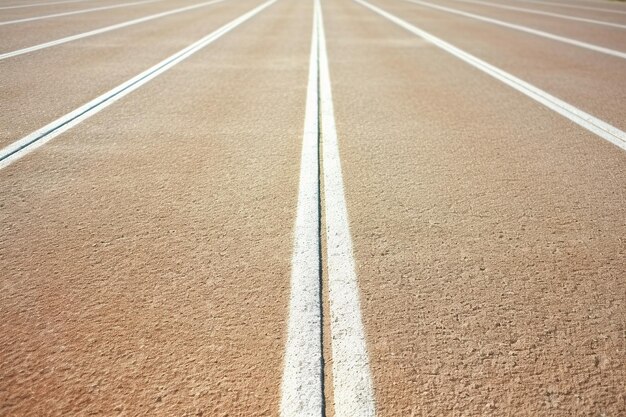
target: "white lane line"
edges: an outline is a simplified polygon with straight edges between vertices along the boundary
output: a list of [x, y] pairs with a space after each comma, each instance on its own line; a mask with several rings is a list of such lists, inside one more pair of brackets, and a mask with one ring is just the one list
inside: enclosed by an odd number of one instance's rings
[[21, 8], [37, 7], [44, 6], [61, 4], [74, 3], [90, 1], [93, 1], [91, 0], [66, 0], [62, 1], [58, 1], [46, 3], [36, 3], [32, 4], [18, 5], [4, 6], [0, 7], [0, 10], [16, 9]]
[[111, 31], [142, 23], [163, 17], [192, 10], [221, 2], [226, 0], [213, 0], [194, 5], [176, 9], [139, 18], [86, 32], [62, 38], [10, 52], [0, 54], [0, 60], [17, 56], [62, 44]]
[[564, 43], [613, 56], [626, 60], [626, 53], [619, 51], [560, 36], [550, 33], [490, 18], [484, 16], [466, 12], [460, 10], [442, 6], [418, 0], [404, 0], [404, 1], [415, 4], [470, 18], [512, 29]]
[[4, 168], [27, 154], [40, 147], [54, 138], [107, 107], [192, 55], [221, 37], [257, 14], [278, 0], [269, 0], [223, 26], [189, 46], [183, 49], [143, 72], [75, 110], [65, 115], [34, 132], [0, 150], [0, 169]]
[[554, 2], [535, 0], [515, 0], [518, 1], [542, 5], [570, 8], [585, 10], [597, 11], [613, 13], [622, 14], [626, 14], [626, 11], [623, 11], [615, 9], [600, 8], [584, 6], [568, 4]]
[[321, 131], [323, 156], [324, 199], [327, 246], [328, 280], [332, 353], [332, 361], [334, 408], [336, 417], [346, 417], [350, 416], [367, 417], [375, 416], [374, 392], [360, 308], [359, 291], [342, 176], [341, 166], [334, 115], [330, 78], [322, 14], [319, 0], [315, 0], [319, 39], [319, 76]]
[[40, 16], [7, 21], [0, 21], [0, 26], [29, 22], [52, 18], [67, 16], [86, 13], [98, 11], [132, 6], [151, 3], [163, 0], [142, 0], [144, 1], [139, 1], [92, 8], [88, 9], [84, 9], [68, 12], [59, 13]]
[[312, 33], [309, 73], [306, 102], [304, 130], [302, 147], [297, 214], [294, 234], [295, 238], [291, 275], [291, 291], [289, 309], [288, 330], [281, 390], [280, 413], [282, 417], [322, 417], [324, 413], [321, 302], [320, 262], [319, 159], [318, 84], [318, 55], [317, 28], [314, 21]]
[[483, 5], [490, 7], [521, 12], [531, 14], [541, 15], [558, 18], [566, 20], [578, 21], [588, 23], [623, 29], [626, 29], [626, 25], [598, 20], [579, 17], [568, 15], [564, 15], [556, 13], [541, 11], [534, 9], [523, 8], [505, 5], [497, 3], [488, 2], [476, 0], [453, 0], [459, 2]]
[[460, 49], [425, 31], [420, 29], [393, 15], [363, 0], [353, 0], [356, 2], [391, 21], [399, 26], [420, 37], [469, 64], [515, 89], [604, 139], [614, 144], [626, 151], [626, 132], [619, 129], [559, 99], [536, 87]]

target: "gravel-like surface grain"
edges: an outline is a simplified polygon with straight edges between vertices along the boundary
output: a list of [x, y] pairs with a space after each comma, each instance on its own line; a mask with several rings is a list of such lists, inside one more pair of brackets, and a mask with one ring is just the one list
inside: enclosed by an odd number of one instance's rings
[[289, 287], [289, 276], [310, 38], [309, 9], [294, 2], [281, 2], [204, 50], [71, 131], [1, 172], [0, 189], [0, 317], [0, 415], [148, 415], [261, 416], [277, 411]]
[[[291, 261], [311, 33], [312, 1], [282, 0], [167, 72], [0, 172], [0, 416], [256, 416], [277, 415], [286, 335]], [[622, 416], [626, 409], [626, 153], [495, 80], [349, 0], [322, 1], [340, 149], [378, 416]], [[260, 1], [244, 0], [227, 2], [0, 62], [0, 148], [132, 77], [254, 7]], [[626, 72], [622, 60], [392, 0], [375, 0], [378, 5], [624, 130], [626, 115], [623, 104]], [[0, 29], [0, 47], [11, 49], [193, 3], [189, 0], [171, 0], [128, 9]], [[490, 10], [490, 15], [617, 46], [622, 38], [612, 29], [586, 29], [578, 23]], [[324, 375], [327, 417], [335, 415], [325, 259], [326, 242], [322, 236]], [[84, 7], [114, 1], [76, 3]], [[10, 12], [37, 15], [36, 9]], [[462, 6], [478, 13], [485, 8]]]
[[383, 416], [439, 416], [443, 415], [616, 416], [626, 413], [626, 280], [626, 158], [623, 152], [514, 91], [347, 0], [338, 0], [325, 8], [330, 63], [348, 203], [379, 414]]

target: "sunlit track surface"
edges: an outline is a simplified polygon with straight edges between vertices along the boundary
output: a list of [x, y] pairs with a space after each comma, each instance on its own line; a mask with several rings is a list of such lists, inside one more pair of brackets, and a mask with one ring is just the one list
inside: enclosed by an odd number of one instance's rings
[[[578, 9], [588, 11], [596, 11], [605, 13], [622, 14], [626, 14], [626, 10], [622, 10], [625, 8], [620, 3], [602, 2], [553, 2], [541, 0], [512, 0], [515, 2], [532, 3], [541, 7], [545, 6], [555, 8]], [[603, 6], [617, 6], [613, 8], [601, 7]]]
[[[28, 48], [57, 41], [62, 39], [113, 26], [113, 27], [144, 18], [188, 7], [196, 6], [204, 2], [193, 0], [161, 0], [156, 2], [144, 3], [128, 7], [114, 8], [96, 12], [65, 16], [37, 21], [24, 22], [19, 24], [0, 26], [0, 53], [3, 57], [7, 54]], [[25, 17], [32, 17], [33, 12], [29, 11]], [[24, 13], [18, 17], [24, 17]]]
[[79, 14], [96, 12], [106, 10], [152, 3], [160, 0], [144, 0], [132, 2], [122, 3], [105, 6], [91, 8], [59, 13], [48, 14], [18, 19], [0, 21], [0, 26], [10, 25], [29, 22], [62, 17], [75, 15]]
[[0, 151], [0, 168], [7, 166], [18, 159], [29, 153], [85, 120], [134, 91], [161, 74], [167, 71], [240, 25], [276, 1], [270, 0], [262, 5], [219, 28], [185, 48], [179, 51], [146, 70], [69, 113], [55, 120], [43, 127], [11, 144]]
[[436, 9], [444, 12], [451, 13], [464, 17], [477, 20], [510, 29], [542, 37], [555, 41], [583, 48], [596, 52], [605, 54], [622, 59], [626, 59], [626, 52], [611, 49], [561, 36], [555, 34], [534, 29], [530, 27], [519, 25], [504, 21], [490, 18], [486, 16], [475, 14], [452, 8], [439, 6], [435, 4], [418, 0], [405, 0], [411, 3], [418, 5]]
[[132, 3], [112, 0], [0, 1], [0, 29], [0, 313], [0, 416], [110, 415], [339, 417], [476, 415], [517, 416], [626, 415], [626, 331], [626, 114], [623, 88], [626, 84], [626, 4], [597, 0], [219, 0], [164, 0]]
[[76, 3], [88, 1], [92, 0], [64, 0], [62, 1], [58, 1], [38, 3], [26, 4], [18, 4], [6, 6], [0, 6], [0, 10], [18, 9], [22, 8], [39, 7], [45, 7], [53, 5], [62, 4]]
[[575, 21], [612, 27], [626, 29], [626, 25], [622, 24], [613, 23], [605, 21], [590, 19], [569, 15], [547, 12], [534, 9], [510, 6], [496, 3], [472, 0], [456, 0], [464, 3], [484, 5], [485, 6], [507, 10], [511, 10], [524, 13], [546, 16]]
[[212, 0], [197, 4], [150, 15], [116, 24], [65, 37], [5, 53], [0, 54], [0, 60], [14, 57], [70, 42], [81, 39], [124, 28], [138, 24], [184, 12], [195, 10], [201, 7], [205, 7], [225, 0]]

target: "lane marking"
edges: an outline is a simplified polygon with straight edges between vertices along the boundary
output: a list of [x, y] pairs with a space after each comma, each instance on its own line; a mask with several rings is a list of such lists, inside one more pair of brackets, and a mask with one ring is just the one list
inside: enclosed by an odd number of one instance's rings
[[470, 18], [512, 29], [524, 32], [549, 39], [586, 49], [617, 57], [622, 59], [626, 59], [626, 53], [619, 51], [560, 36], [550, 33], [515, 24], [510, 23], [487, 17], [466, 12], [460, 10], [442, 6], [418, 0], [404, 0], [404, 1], [415, 4]]
[[84, 105], [52, 122], [47, 125], [0, 150], [0, 169], [4, 168], [24, 156], [47, 143], [54, 138], [102, 110], [171, 68], [213, 42], [262, 11], [278, 0], [269, 0], [230, 22], [143, 72], [98, 97]]
[[329, 68], [320, 0], [315, 0], [319, 42], [319, 72], [320, 108], [323, 167], [328, 276], [334, 405], [335, 415], [339, 417], [353, 416], [366, 417], [375, 416], [374, 392], [360, 308], [359, 291], [345, 196], [335, 122]]
[[577, 108], [520, 79], [460, 49], [425, 31], [416, 27], [401, 19], [363, 0], [353, 0], [356, 2], [412, 33], [428, 41], [438, 47], [513, 88], [563, 116], [584, 128], [626, 151], [626, 132], [619, 129]]
[[339, 417], [355, 416], [364, 417], [375, 417], [374, 396], [359, 301], [359, 294], [345, 199], [335, 124], [330, 80], [320, 0], [315, 0], [314, 4], [311, 49], [297, 212], [292, 266], [288, 332], [281, 395], [280, 413], [282, 417], [323, 417], [325, 413], [323, 381], [322, 321], [320, 251], [320, 164], [319, 145], [322, 149], [327, 246], [331, 344], [333, 359], [334, 414]]
[[58, 13], [40, 16], [7, 21], [0, 21], [0, 26], [29, 22], [52, 18], [67, 16], [111, 9], [134, 6], [135, 5], [139, 5], [157, 2], [163, 0], [142, 0], [144, 1], [139, 1], [92, 8], [88, 9], [84, 9], [68, 12]]
[[58, 1], [46, 3], [38, 3], [22, 5], [18, 5], [4, 6], [0, 7], [0, 10], [4, 10], [21, 8], [25, 8], [41, 6], [55, 5], [59, 4], [74, 3], [90, 1], [93, 1], [91, 0], [65, 0], [63, 1]]
[[626, 29], [626, 25], [615, 23], [573, 16], [569, 15], [565, 15], [533, 9], [524, 8], [489, 2], [476, 0], [452, 0], [459, 2], [483, 5], [490, 7], [523, 12], [524, 13], [534, 14], [548, 16], [568, 20], [577, 21], [594, 24], [602, 25], [610, 27], [614, 27], [622, 29]]
[[318, 109], [318, 35], [314, 12], [305, 113], [305, 118], [302, 148], [294, 247], [291, 274], [291, 291], [289, 307], [288, 332], [281, 389], [280, 413], [282, 417], [323, 417], [324, 411], [322, 338], [321, 299], [321, 280], [319, 186], [319, 132]]
[[585, 10], [598, 11], [605, 12], [622, 14], [626, 14], [626, 11], [623, 11], [615, 9], [600, 8], [585, 6], [567, 4], [554, 2], [533, 0], [515, 0], [518, 1], [536, 4], [552, 6], [571, 8]]
[[62, 38], [25, 48], [6, 53], [0, 54], [0, 60], [17, 56], [62, 44], [111, 31], [123, 28], [167, 16], [188, 11], [225, 1], [226, 0], [214, 0], [194, 5], [176, 9], [143, 17], [86, 32]]

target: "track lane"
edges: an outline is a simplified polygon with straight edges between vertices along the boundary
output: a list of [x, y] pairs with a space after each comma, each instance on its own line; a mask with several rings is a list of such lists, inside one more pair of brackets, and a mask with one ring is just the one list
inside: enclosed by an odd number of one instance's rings
[[39, 3], [33, 3], [23, 4], [23, 3], [11, 5], [6, 5], [0, 6], [0, 10], [6, 10], [22, 8], [39, 7], [46, 7], [61, 4], [78, 3], [88, 1], [96, 1], [94, 0], [62, 0], [60, 1], [55, 1]]
[[5, 53], [0, 53], [0, 60], [7, 59], [17, 56], [38, 51], [88, 37], [95, 36], [112, 31], [117, 30], [158, 19], [173, 15], [192, 11], [202, 7], [207, 7], [226, 0], [210, 0], [201, 3], [174, 9], [159, 13], [144, 16], [140, 18], [129, 20], [112, 25], [102, 27], [86, 32], [79, 33], [66, 37], [53, 40], [43, 43]]
[[[444, 6], [456, 11], [468, 13], [509, 24], [521, 26], [533, 30], [541, 31], [553, 35], [585, 43], [602, 48], [606, 48], [626, 54], [626, 25], [620, 28], [595, 25], [582, 22], [569, 21], [548, 16], [540, 16], [493, 8], [483, 5], [453, 1], [436, 2], [437, 6]], [[436, 4], [426, 0], [425, 3]]]
[[475, 68], [520, 92], [575, 123], [626, 151], [626, 132], [622, 131], [616, 127], [605, 122], [560, 99], [513, 75], [476, 57], [433, 35], [363, 0], [353, 0], [391, 22], [452, 55]]
[[[7, 127], [1, 132], [0, 145], [5, 146], [31, 133], [126, 81], [255, 7], [261, 2], [255, 0], [246, 0], [235, 2], [223, 2], [206, 9], [199, 9], [196, 13], [171, 16], [163, 20], [155, 21], [148, 25], [141, 25], [66, 44], [31, 56], [23, 55], [0, 63], [5, 70], [0, 75], [0, 88], [3, 92], [1, 101], [6, 104], [7, 110], [0, 115], [0, 124]], [[48, 68], [68, 68], [72, 70], [50, 72]]]
[[489, 8], [493, 8], [505, 10], [509, 10], [520, 13], [552, 17], [553, 18], [561, 19], [580, 22], [624, 29], [626, 25], [607, 21], [587, 18], [583, 18], [579, 16], [575, 16], [556, 13], [521, 7], [512, 6], [499, 3], [489, 2], [478, 0], [455, 0], [458, 2], [469, 4], [477, 4]]
[[171, 55], [142, 72], [95, 98], [26, 136], [14, 142], [0, 151], [0, 169], [5, 167], [32, 152], [92, 116], [138, 89], [155, 78], [173, 68], [196, 53], [252, 18], [276, 2], [276, 0], [269, 0], [225, 24], [188, 46]]
[[137, 1], [126, 2], [122, 2], [88, 8], [55, 13], [32, 16], [16, 19], [5, 19], [0, 21], [0, 26], [15, 25], [25, 23], [27, 23], [49, 19], [80, 15], [80, 14], [97, 12], [106, 10], [123, 8], [128, 7], [139, 6], [158, 2], [163, 0], [135, 0]]
[[408, 2], [393, 0], [376, 0], [371, 3], [387, 11], [473, 55], [514, 75], [622, 130], [626, 130], [624, 110], [620, 104], [623, 100], [621, 91], [613, 86], [626, 83], [626, 64], [624, 60], [552, 41], [449, 14], [426, 9]]
[[0, 26], [0, 53], [16, 50], [82, 32], [108, 25], [123, 22], [127, 20], [165, 11], [198, 3], [198, 0], [171, 0], [140, 5], [129, 8], [107, 10], [102, 12], [33, 22], [24, 23], [17, 25]]
[[40, 3], [36, 4], [32, 3], [24, 2], [20, 5], [16, 4], [6, 6], [4, 2], [0, 3], [0, 16], [1, 20], [6, 20], [33, 17], [48, 14], [76, 11], [82, 8], [84, 9], [121, 3], [120, 1], [112, 0], [78, 0], [80, 1], [70, 0], [71, 1], [51, 2], [48, 4]]
[[622, 17], [626, 14], [626, 7], [616, 2], [609, 2], [609, 1], [593, 4], [589, 4], [570, 2], [567, 3], [563, 2], [536, 0], [509, 0], [509, 3], [526, 4], [531, 4], [542, 9], [553, 9], [575, 11], [586, 14], [593, 13], [606, 16], [611, 15], [616, 15]]
[[616, 317], [626, 317], [626, 288], [621, 276], [626, 267], [624, 260], [626, 158], [624, 152], [410, 34], [352, 2], [338, 0], [326, 6], [328, 45], [337, 123], [352, 230], [379, 415], [568, 415], [579, 413], [622, 414], [621, 382], [626, 376], [626, 366], [618, 359], [626, 346], [621, 322]]
[[277, 412], [287, 308], [299, 161], [307, 76], [311, 9], [307, 3], [282, 1], [159, 78], [60, 137], [38, 152], [3, 170], [0, 180], [2, 227], [0, 249], [3, 271], [1, 308], [5, 318], [0, 333], [2, 349], [2, 404], [14, 414], [43, 412], [60, 415], [89, 412], [164, 415], [182, 414], [266, 416]]

